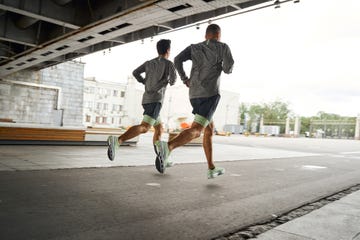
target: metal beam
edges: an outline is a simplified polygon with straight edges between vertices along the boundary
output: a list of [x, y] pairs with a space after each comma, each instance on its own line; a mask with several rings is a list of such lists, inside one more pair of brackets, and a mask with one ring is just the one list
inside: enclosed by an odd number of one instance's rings
[[229, 5], [232, 7], [238, 10], [240, 10], [242, 9], [238, 6], [234, 4], [233, 5]]
[[7, 11], [13, 12], [21, 15], [36, 19], [62, 26], [73, 29], [77, 29], [81, 27], [80, 26], [67, 22], [47, 16], [42, 15], [32, 12], [28, 11], [24, 9], [21, 9], [3, 4], [0, 4], [0, 9]]
[[36, 34], [36, 30], [33, 26], [29, 28], [25, 29], [21, 29], [17, 28], [13, 21], [8, 17], [7, 16], [4, 16], [0, 17], [1, 22], [0, 23], [0, 40], [6, 41], [28, 46], [33, 47], [35, 47], [37, 44]]
[[28, 46], [32, 47], [36, 47], [37, 45], [32, 43], [26, 42], [19, 40], [12, 39], [5, 37], [1, 37], [0, 35], [0, 40], [10, 42], [19, 44]]

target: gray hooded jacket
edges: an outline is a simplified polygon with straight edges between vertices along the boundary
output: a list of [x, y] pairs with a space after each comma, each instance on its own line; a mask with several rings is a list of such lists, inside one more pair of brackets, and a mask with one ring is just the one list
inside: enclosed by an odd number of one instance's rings
[[[172, 62], [162, 57], [158, 57], [151, 60], [147, 61], [133, 71], [133, 75], [137, 80], [139, 82], [145, 84], [145, 91], [143, 95], [142, 104], [158, 102], [162, 103], [164, 96], [167, 84], [174, 85], [176, 78], [176, 72], [174, 66]], [[145, 72], [145, 79], [140, 75]]]
[[[192, 44], [175, 57], [174, 64], [183, 82], [190, 80], [189, 93], [190, 99], [195, 98], [210, 97], [219, 94], [220, 75], [222, 71], [228, 74], [232, 72], [234, 61], [230, 49], [227, 44], [212, 39], [196, 44]], [[189, 80], [183, 68], [183, 62], [188, 60], [192, 60], [192, 67]]]

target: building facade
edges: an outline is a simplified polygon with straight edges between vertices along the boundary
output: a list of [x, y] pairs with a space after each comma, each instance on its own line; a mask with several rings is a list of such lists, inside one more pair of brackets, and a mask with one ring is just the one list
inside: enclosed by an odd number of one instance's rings
[[[174, 129], [179, 129], [181, 122], [185, 122], [189, 124], [193, 121], [194, 117], [192, 113], [192, 107], [189, 100], [188, 89], [185, 85], [180, 82], [174, 86], [168, 87], [165, 96], [162, 109], [160, 115], [165, 128]], [[224, 126], [230, 124], [239, 124], [239, 93], [236, 93], [222, 90], [220, 93], [221, 97], [216, 111], [213, 117], [215, 128], [221, 131], [224, 130]]]
[[140, 90], [135, 89], [135, 84], [133, 83], [133, 79], [129, 79], [127, 84], [105, 82], [96, 80], [95, 78], [84, 78], [84, 111], [83, 124], [87, 127], [111, 127], [115, 128], [122, 127], [126, 127], [134, 124], [141, 114], [139, 108], [141, 108], [141, 100], [137, 100], [141, 97], [142, 93]]
[[[84, 125], [95, 127], [128, 127], [140, 123], [142, 119], [143, 109], [141, 103], [144, 88], [141, 83], [140, 85], [132, 76], [128, 78], [127, 84], [121, 84], [97, 81], [95, 78], [86, 78], [84, 84]], [[165, 129], [175, 130], [180, 128], [180, 124], [183, 122], [190, 124], [193, 120], [192, 108], [189, 100], [187, 87], [180, 82], [173, 86], [168, 86], [164, 99], [162, 109], [160, 113], [160, 117]], [[239, 124], [238, 120], [239, 110], [239, 94], [227, 91], [221, 91], [221, 98], [217, 109], [213, 119], [217, 129], [222, 131], [225, 125], [232, 124]]]

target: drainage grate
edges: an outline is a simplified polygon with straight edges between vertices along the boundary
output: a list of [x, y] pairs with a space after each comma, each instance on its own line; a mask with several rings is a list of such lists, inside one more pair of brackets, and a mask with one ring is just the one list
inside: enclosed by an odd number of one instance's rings
[[111, 32], [127, 27], [133, 24], [128, 23], [124, 23], [119, 25], [106, 30], [99, 32], [99, 34], [104, 35], [105, 35]]
[[85, 42], [94, 38], [93, 36], [87, 36], [89, 37], [85, 37], [83, 38], [78, 40], [78, 42]]
[[46, 52], [40, 55], [44, 56], [47, 56], [52, 54], [54, 52], [49, 51], [47, 52]]
[[61, 51], [65, 49], [70, 47], [68, 45], [64, 45], [62, 46], [57, 48], [54, 50]]
[[169, 11], [174, 12], [178, 11], [192, 7], [193, 6], [187, 3], [182, 5], [181, 5], [168, 9]]

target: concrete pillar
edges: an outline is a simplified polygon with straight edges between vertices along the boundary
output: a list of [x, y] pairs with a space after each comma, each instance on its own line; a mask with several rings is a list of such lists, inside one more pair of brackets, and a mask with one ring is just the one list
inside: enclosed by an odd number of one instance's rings
[[260, 134], [264, 134], [264, 127], [263, 129], [264, 123], [264, 121], [263, 114], [260, 119], [260, 123], [259, 132]]
[[290, 119], [288, 116], [286, 119], [285, 134], [285, 135], [289, 135], [290, 131]]
[[356, 120], [355, 133], [355, 138], [356, 140], [360, 140], [360, 114], [359, 114]]
[[298, 137], [300, 134], [300, 126], [301, 128], [300, 122], [300, 118], [298, 116], [295, 118], [294, 131], [294, 137]]
[[248, 128], [247, 124], [249, 117], [247, 113], [245, 113], [244, 116], [244, 131], [247, 132]]

